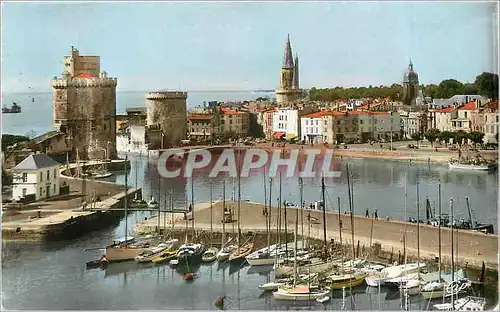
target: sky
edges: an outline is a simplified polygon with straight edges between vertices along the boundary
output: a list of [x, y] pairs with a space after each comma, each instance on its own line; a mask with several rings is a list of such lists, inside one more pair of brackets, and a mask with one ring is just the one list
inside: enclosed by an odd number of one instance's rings
[[70, 3], [12, 2], [2, 3], [2, 92], [24, 92], [33, 89], [40, 92], [50, 91], [51, 78], [61, 74], [63, 56], [68, 54], [72, 45], [83, 55], [100, 55], [102, 68], [110, 76], [118, 78], [118, 91], [144, 91], [160, 89], [179, 90], [248, 90], [277, 88], [286, 37], [290, 33], [293, 54], [299, 55], [301, 88], [319, 87], [385, 85], [400, 83], [411, 58], [422, 84], [438, 83], [444, 79], [452, 78], [465, 82], [472, 82], [482, 71], [497, 72], [498, 45], [494, 41], [497, 7], [494, 2], [434, 2], [163, 2], [86, 2]]

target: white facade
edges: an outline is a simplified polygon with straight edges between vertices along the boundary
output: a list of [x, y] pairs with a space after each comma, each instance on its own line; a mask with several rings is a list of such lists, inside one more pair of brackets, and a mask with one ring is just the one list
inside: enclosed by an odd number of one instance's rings
[[315, 114], [311, 114], [300, 117], [301, 123], [301, 141], [308, 143], [320, 143], [323, 139], [323, 119], [321, 113], [317, 113]]
[[450, 108], [446, 108], [436, 111], [435, 114], [435, 120], [436, 128], [442, 132], [445, 131], [453, 131], [451, 121], [457, 117], [458, 115], [456, 108], [448, 107]]
[[146, 143], [146, 131], [145, 126], [137, 126], [133, 125], [135, 126], [130, 126], [127, 130], [124, 135], [117, 135], [116, 141], [117, 151], [122, 153], [127, 152], [134, 154], [139, 154], [148, 155], [148, 146]]
[[400, 112], [401, 123], [402, 125], [403, 130], [403, 134], [406, 138], [411, 139], [413, 134], [419, 133], [422, 125], [421, 124], [421, 113], [417, 112]]
[[293, 137], [300, 138], [300, 131], [298, 114], [298, 110], [286, 108], [278, 108], [276, 112], [273, 115], [273, 132], [285, 133], [286, 138], [295, 138]]
[[[13, 199], [17, 201], [29, 195], [35, 195], [33, 199], [38, 200], [59, 195], [60, 187], [60, 165], [50, 158], [51, 162], [41, 163], [36, 161], [29, 164], [30, 158], [41, 156], [48, 158], [48, 156], [41, 154], [32, 155], [25, 159], [13, 169], [14, 174], [13, 179]], [[36, 168], [36, 164], [41, 167]]]
[[496, 136], [498, 135], [499, 131], [499, 115], [497, 110], [496, 112], [486, 113], [484, 115], [485, 120], [484, 129], [485, 136], [484, 137], [484, 143], [498, 143]]

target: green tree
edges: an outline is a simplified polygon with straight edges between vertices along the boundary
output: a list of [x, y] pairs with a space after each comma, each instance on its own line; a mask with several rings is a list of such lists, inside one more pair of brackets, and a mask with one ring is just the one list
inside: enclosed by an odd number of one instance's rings
[[471, 140], [473, 143], [475, 148], [476, 144], [483, 143], [484, 136], [484, 132], [474, 131], [469, 133], [468, 132], [467, 138]]
[[454, 133], [449, 131], [444, 131], [439, 134], [439, 140], [445, 142], [445, 146], [447, 146], [450, 140], [450, 139], [454, 138]]
[[463, 94], [463, 87], [464, 87], [462, 83], [454, 79], [447, 79], [442, 81], [439, 85], [438, 91], [437, 92], [435, 96], [438, 98], [449, 98], [455, 95], [459, 94]]
[[440, 130], [433, 128], [426, 131], [424, 135], [426, 139], [430, 141], [431, 145], [432, 147], [433, 145], [437, 138], [438, 139], [440, 134]]
[[474, 84], [477, 89], [479, 94], [495, 100], [498, 99], [498, 90], [499, 86], [498, 81], [498, 75], [492, 73], [484, 72], [477, 76]]
[[460, 130], [453, 132], [453, 135], [454, 143], [456, 143], [461, 147], [463, 143], [464, 140], [468, 138], [468, 134], [464, 131], [463, 130]]
[[415, 133], [411, 135], [411, 137], [412, 139], [417, 141], [417, 145], [418, 145], [420, 140], [422, 140], [422, 134], [420, 133]]
[[8, 147], [18, 143], [26, 142], [30, 140], [30, 138], [26, 136], [16, 135], [7, 134], [3, 134], [1, 138], [2, 139], [1, 146], [3, 151], [5, 151], [7, 148]]

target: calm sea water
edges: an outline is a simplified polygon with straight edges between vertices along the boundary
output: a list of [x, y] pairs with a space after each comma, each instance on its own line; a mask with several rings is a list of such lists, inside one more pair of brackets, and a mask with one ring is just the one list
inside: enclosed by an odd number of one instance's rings
[[[52, 130], [52, 120], [53, 116], [52, 101], [52, 93], [25, 94], [3, 93], [1, 101], [3, 106], [11, 107], [13, 100], [22, 106], [22, 113], [18, 114], [3, 114], [1, 119], [2, 133], [23, 135], [32, 131], [39, 135]], [[203, 101], [239, 101], [255, 99], [259, 97], [273, 97], [274, 93], [256, 92], [188, 92], [187, 107], [189, 108], [204, 104]], [[117, 114], [125, 114], [127, 108], [138, 107], [145, 106], [144, 92], [117, 92]], [[31, 97], [35, 97], [35, 102], [31, 102]]]
[[[184, 282], [181, 275], [187, 268], [172, 269], [168, 266], [140, 265], [133, 263], [112, 264], [105, 270], [85, 270], [85, 262], [96, 258], [97, 254], [93, 252], [83, 252], [85, 248], [100, 247], [113, 239], [124, 235], [124, 221], [119, 226], [88, 234], [72, 241], [46, 244], [4, 243], [2, 255], [2, 294], [3, 306], [8, 309], [46, 309], [50, 310], [77, 309], [93, 310], [106, 309], [215, 309], [214, 302], [217, 296], [226, 295], [228, 299], [227, 309], [299, 309], [296, 304], [279, 302], [259, 290], [257, 286], [272, 279], [272, 273], [246, 266], [240, 267], [216, 264], [189, 269], [196, 270], [198, 277], [194, 282]], [[405, 174], [408, 173], [408, 216], [416, 213], [416, 181], [420, 183], [421, 203], [427, 196], [432, 202], [437, 201], [437, 183], [442, 182], [443, 211], [447, 211], [448, 198], [455, 198], [457, 214], [466, 217], [464, 196], [470, 198], [475, 217], [481, 222], [497, 223], [498, 174], [470, 173], [459, 173], [440, 166], [416, 165], [409, 167], [407, 163], [387, 162], [376, 160], [349, 160], [349, 166], [354, 175], [354, 196], [356, 213], [363, 214], [366, 208], [379, 209], [379, 216], [389, 215], [396, 220], [403, 217]], [[158, 180], [154, 160], [132, 158], [132, 168], [128, 174], [128, 181], [143, 188], [145, 197], [153, 195], [162, 202], [168, 191], [172, 190], [175, 205], [184, 207], [191, 191], [191, 181], [186, 179]], [[387, 292], [383, 287], [381, 294], [377, 290], [361, 286], [352, 290], [353, 296], [347, 296], [346, 308], [358, 310], [400, 310], [400, 294]], [[263, 177], [258, 174], [242, 180], [242, 198], [263, 202]], [[328, 203], [336, 202], [335, 197], [341, 197], [343, 207], [347, 207], [347, 187], [345, 173], [339, 181], [327, 181], [327, 205], [329, 209], [337, 209]], [[198, 175], [193, 179], [195, 202], [205, 202], [209, 199], [210, 182], [206, 175]], [[304, 192], [306, 203], [320, 198], [319, 180], [305, 180]], [[283, 199], [298, 201], [296, 179], [283, 179]], [[227, 199], [232, 196], [232, 179], [220, 177], [214, 180], [214, 199], [222, 196], [222, 180], [226, 180]], [[342, 292], [334, 292], [332, 301], [325, 306], [315, 303], [310, 309], [339, 310], [342, 305]], [[427, 303], [412, 297], [411, 310], [426, 309]], [[128, 217], [129, 227], [138, 220], [142, 220], [145, 214], [137, 213]], [[111, 179], [123, 184], [125, 175], [117, 171]], [[276, 182], [273, 197], [279, 193]]]

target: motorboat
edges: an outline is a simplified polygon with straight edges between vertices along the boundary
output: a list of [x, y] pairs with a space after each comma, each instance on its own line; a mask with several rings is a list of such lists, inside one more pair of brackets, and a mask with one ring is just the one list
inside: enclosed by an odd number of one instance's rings
[[452, 282], [431, 282], [426, 284], [421, 287], [420, 292], [421, 296], [426, 299], [442, 298], [444, 297], [457, 296], [458, 294], [466, 292], [471, 286], [471, 282], [468, 279], [464, 278], [462, 279], [456, 280]]
[[378, 274], [374, 274], [366, 277], [366, 282], [368, 286], [376, 287], [384, 285], [386, 281], [395, 278], [402, 276], [402, 275], [412, 273], [424, 267], [425, 267], [425, 263], [422, 262], [418, 263], [414, 263], [399, 265], [391, 266], [384, 269]]
[[203, 253], [202, 258], [202, 262], [211, 262], [216, 260], [218, 252], [219, 252], [218, 248], [214, 247], [210, 247]]
[[277, 291], [273, 292], [273, 297], [278, 300], [304, 301], [310, 301], [327, 296], [331, 292], [328, 290], [322, 289], [317, 286], [300, 285], [295, 287], [289, 288], [279, 288]]
[[180, 246], [177, 255], [177, 260], [180, 262], [188, 262], [200, 260], [203, 252], [203, 245], [198, 243], [188, 243]]
[[228, 261], [230, 256], [237, 247], [236, 245], [228, 245], [224, 247], [218, 252], [216, 257], [218, 261]]
[[167, 250], [152, 258], [151, 261], [156, 264], [160, 264], [177, 258], [177, 254], [178, 250]]
[[330, 288], [335, 290], [339, 290], [345, 287], [351, 287], [349, 286], [355, 287], [363, 284], [365, 280], [366, 274], [362, 272], [358, 271], [352, 271], [342, 274], [333, 274], [328, 276], [326, 280], [330, 282]]
[[[266, 283], [258, 286], [259, 289], [266, 291], [273, 291], [278, 290], [281, 286], [281, 288], [292, 283], [293, 282], [293, 278], [286, 278], [282, 279], [277, 279], [273, 282]], [[301, 274], [297, 276], [297, 279], [298, 283], [307, 283], [318, 277], [318, 273], [313, 273], [309, 274]]]
[[246, 260], [246, 256], [250, 254], [252, 252], [253, 246], [253, 242], [249, 242], [239, 247], [236, 247], [230, 255], [228, 260], [231, 261], [237, 261]]
[[135, 257], [135, 261], [139, 263], [145, 263], [152, 262], [152, 259], [160, 254], [169, 247], [169, 245], [164, 243], [162, 243], [157, 246], [149, 249], [145, 250]]
[[447, 311], [484, 311], [486, 304], [486, 299], [481, 297], [466, 296], [453, 301], [453, 304], [451, 303], [434, 304], [433, 306], [436, 310]]
[[109, 262], [106, 257], [106, 256], [102, 255], [100, 259], [87, 262], [86, 264], [86, 268], [88, 269], [99, 268], [106, 268], [109, 263]]
[[13, 102], [13, 105], [9, 108], [4, 106], [2, 109], [2, 113], [6, 114], [7, 113], [21, 113], [22, 110], [20, 105], [19, 105], [15, 102]]
[[286, 281], [276, 281], [263, 284], [259, 285], [258, 288], [265, 291], [275, 291], [282, 287], [288, 283], [292, 281], [288, 279], [284, 280]]
[[498, 165], [494, 162], [489, 162], [485, 160], [478, 156], [474, 158], [470, 159], [461, 159], [459, 160], [453, 159], [449, 161], [449, 165], [450, 169], [475, 170], [473, 171], [492, 171], [496, 169]]
[[151, 197], [150, 201], [148, 201], [147, 206], [150, 209], [157, 209], [159, 208], [159, 204], [155, 199], [154, 197]]

